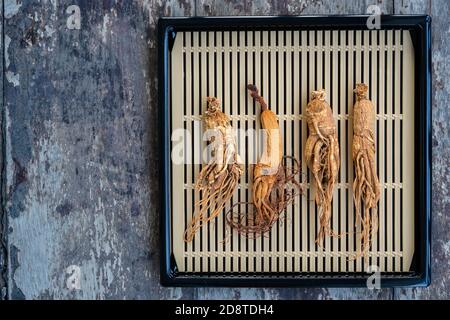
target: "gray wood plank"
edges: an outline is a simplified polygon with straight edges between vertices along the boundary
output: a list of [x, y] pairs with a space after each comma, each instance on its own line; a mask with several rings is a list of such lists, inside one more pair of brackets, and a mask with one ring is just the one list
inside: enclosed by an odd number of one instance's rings
[[401, 7], [396, 6], [396, 13], [427, 13], [432, 15], [432, 27], [432, 166], [433, 170], [432, 179], [432, 283], [428, 288], [400, 289], [395, 290], [395, 299], [450, 299], [450, 271], [447, 264], [450, 259], [450, 243], [448, 229], [450, 222], [450, 204], [448, 191], [450, 183], [450, 176], [449, 165], [450, 151], [448, 147], [450, 143], [449, 123], [450, 115], [448, 104], [450, 100], [450, 84], [448, 80], [450, 73], [450, 47], [448, 41], [450, 30], [450, 22], [449, 18], [450, 8], [450, 3], [445, 0], [411, 1], [404, 0]]
[[[9, 249], [8, 297], [12, 299], [69, 298], [126, 298], [130, 299], [157, 298], [193, 298], [193, 289], [163, 288], [159, 285], [159, 204], [160, 193], [158, 185], [158, 136], [156, 24], [160, 15], [192, 15], [194, 11], [193, 1], [154, 1], [96, 2], [66, 1], [50, 2], [30, 1], [24, 2], [6, 1], [11, 5], [5, 16], [5, 36], [11, 40], [6, 49], [9, 78], [5, 85], [6, 165], [6, 210], [9, 222]], [[80, 29], [76, 29], [76, 11], [65, 12], [74, 3], [78, 3], [81, 17]]]
[[431, 10], [431, 0], [394, 0], [394, 13], [397, 14], [429, 14]]
[[[241, 0], [226, 1], [216, 0], [197, 0], [197, 15], [202, 16], [244, 15], [283, 15], [320, 14], [324, 15], [329, 14], [365, 14], [369, 5], [373, 4], [374, 1], [369, 0], [359, 1], [311, 0], [259, 0], [255, 1]], [[382, 13], [387, 14], [393, 12], [393, 0], [384, 0], [376, 2], [379, 7]]]
[[[3, 139], [4, 135], [3, 128], [3, 113], [4, 109], [3, 102], [3, 82], [4, 78], [3, 47], [3, 0], [0, 0], [0, 88], [1, 86], [0, 95], [0, 203], [3, 204], [3, 162], [4, 148]], [[3, 205], [0, 205], [0, 300], [4, 300], [6, 297], [7, 268], [6, 261], [7, 257], [6, 238], [6, 216], [4, 212]]]
[[[8, 298], [148, 298], [175, 299], [180, 298], [217, 299], [389, 299], [393, 290], [371, 291], [364, 289], [200, 289], [161, 288], [159, 280], [158, 182], [150, 177], [158, 177], [158, 163], [156, 51], [156, 22], [160, 15], [186, 15], [295, 14], [366, 13], [366, 3], [358, 1], [227, 1], [197, 0], [197, 7], [194, 1], [160, 0], [128, 2], [119, 4], [97, 3], [80, 5], [81, 29], [68, 29], [66, 8], [75, 1], [60, 1], [55, 5], [33, 1], [17, 4], [15, 0], [5, 0], [5, 57], [4, 108], [6, 167], [5, 211], [9, 224]], [[449, 181], [448, 166], [444, 161], [450, 156], [448, 148], [448, 110], [445, 106], [449, 98], [448, 78], [449, 72], [448, 46], [446, 40], [448, 25], [448, 3], [444, 0], [433, 0], [433, 30], [442, 30], [433, 34], [433, 89], [433, 259], [433, 284], [429, 289], [397, 290], [395, 298], [448, 298], [449, 276], [442, 261], [448, 261], [450, 252], [445, 229], [449, 222], [444, 213], [450, 211], [447, 192]], [[419, 12], [428, 6], [418, 1], [382, 1], [382, 12], [389, 13]], [[79, 269], [79, 290], [76, 278]], [[0, 269], [3, 256], [0, 249]]]

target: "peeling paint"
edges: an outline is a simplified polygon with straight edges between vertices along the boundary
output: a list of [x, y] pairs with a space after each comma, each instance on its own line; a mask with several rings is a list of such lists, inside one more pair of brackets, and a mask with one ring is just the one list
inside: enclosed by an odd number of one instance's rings
[[9, 47], [11, 43], [11, 38], [7, 35], [5, 35], [4, 39], [5, 47], [4, 51], [5, 65], [6, 70], [5, 72], [5, 76], [8, 82], [12, 84], [15, 87], [20, 85], [20, 75], [8, 70], [9, 67], [11, 62], [10, 60], [9, 53]]
[[14, 88], [15, 87], [20, 85], [20, 75], [15, 73], [11, 71], [6, 71], [5, 74], [6, 78], [9, 83], [13, 84]]
[[[105, 2], [108, 9], [86, 3], [82, 8], [83, 25], [79, 31], [66, 29], [64, 8], [60, 8], [61, 15], [56, 15], [57, 1], [9, 1], [5, 2], [5, 17], [25, 20], [31, 17], [36, 24], [36, 42], [22, 47], [11, 40], [21, 39], [26, 33], [23, 26], [5, 23], [5, 63], [10, 81], [27, 89], [21, 92], [8, 84], [4, 116], [7, 187], [11, 188], [18, 179], [15, 172], [14, 156], [27, 173], [27, 181], [20, 184], [7, 200], [6, 210], [10, 221], [8, 286], [10, 298], [45, 299], [84, 299], [113, 298], [145, 299], [149, 298], [172, 299], [387, 299], [392, 298], [392, 290], [371, 291], [364, 289], [348, 289], [162, 288], [159, 283], [159, 226], [157, 202], [160, 194], [158, 182], [149, 178], [158, 175], [158, 134], [152, 129], [158, 126], [157, 89], [156, 22], [160, 15], [193, 15], [274, 14], [365, 12], [366, 2], [345, 3], [329, 0], [304, 1], [296, 6], [292, 1], [277, 0], [231, 1], [198, 0], [196, 9], [195, 2], [186, 0]], [[448, 207], [448, 171], [445, 167], [448, 151], [444, 151], [448, 129], [448, 86], [445, 75], [448, 71], [448, 51], [442, 49], [434, 54], [435, 94], [433, 109], [433, 142], [436, 146], [433, 160], [434, 180], [434, 237], [445, 238]], [[403, 297], [449, 297], [449, 273], [442, 260], [448, 258], [450, 245], [447, 240], [434, 242], [433, 276], [437, 282], [431, 290], [423, 289], [404, 291]], [[79, 289], [68, 288], [66, 269], [71, 266], [79, 266], [81, 276]], [[393, 1], [379, 1], [385, 13], [393, 11]], [[402, 0], [405, 9], [410, 1]]]
[[[11, 154], [12, 147], [11, 134], [10, 135], [11, 130], [12, 120], [10, 114], [9, 108], [5, 108], [4, 114], [5, 132], [6, 132], [5, 139], [5, 161], [4, 165], [6, 168], [6, 174], [7, 188], [9, 187], [7, 182], [11, 183], [14, 180], [15, 170], [15, 164]], [[11, 194], [7, 194], [6, 204], [5, 208], [8, 212], [11, 206]]]
[[[61, 152], [58, 145], [48, 139], [44, 139], [39, 142], [40, 149], [35, 151], [36, 160], [33, 165], [29, 167], [28, 174], [31, 182], [30, 191], [25, 200], [27, 208], [20, 216], [9, 220], [9, 225], [14, 231], [9, 237], [9, 241], [14, 244], [20, 251], [20, 248], [27, 248], [23, 255], [19, 250], [17, 262], [17, 266], [10, 262], [10, 267], [16, 269], [11, 271], [10, 287], [17, 286], [26, 297], [37, 297], [42, 293], [41, 288], [45, 288], [52, 280], [52, 276], [53, 268], [51, 262], [53, 261], [59, 245], [54, 239], [58, 239], [56, 225], [54, 218], [47, 216], [48, 206], [51, 201], [45, 197], [51, 197], [51, 194], [45, 195], [40, 194], [39, 190], [46, 185], [52, 185], [56, 188], [61, 188], [62, 178], [58, 173], [61, 171], [56, 168], [45, 175], [41, 175], [43, 165], [46, 159], [54, 163], [59, 163], [59, 159]], [[12, 292], [11, 298], [16, 298]], [[27, 254], [33, 251], [33, 255]], [[52, 246], [48, 245], [52, 242]]]
[[102, 27], [101, 34], [103, 43], [106, 43], [107, 41], [107, 36], [108, 30], [110, 26], [110, 20], [108, 14], [106, 14], [105, 16], [104, 14]]
[[21, 5], [20, 0], [4, 0], [4, 17], [8, 19], [13, 17], [13, 16], [17, 14], [22, 4]]
[[53, 29], [54, 28], [48, 25], [47, 24], [44, 28], [46, 38], [47, 37], [52, 37], [52, 36], [56, 31], [57, 30]]
[[5, 49], [4, 47], [5, 63], [5, 67], [8, 68], [10, 64], [9, 54], [8, 52], [11, 41], [11, 38], [7, 35], [5, 35], [4, 40]]
[[[443, 243], [443, 247], [444, 253], [447, 258], [450, 258], [450, 240], [446, 241], [448, 242]], [[450, 259], [447, 259], [447, 263], [450, 264]]]

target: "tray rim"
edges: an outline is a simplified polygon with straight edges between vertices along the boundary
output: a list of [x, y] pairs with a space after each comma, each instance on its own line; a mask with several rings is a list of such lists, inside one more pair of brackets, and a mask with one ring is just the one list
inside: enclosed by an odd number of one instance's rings
[[[162, 156], [160, 164], [160, 189], [162, 194], [160, 204], [160, 282], [162, 286], [206, 287], [365, 287], [369, 274], [361, 272], [357, 273], [326, 273], [322, 272], [302, 273], [179, 273], [171, 251], [172, 246], [170, 233], [171, 223], [170, 184], [170, 143], [169, 121], [170, 117], [168, 83], [168, 55], [177, 31], [190, 30], [194, 31], [246, 28], [257, 29], [299, 27], [310, 30], [321, 28], [346, 29], [357, 29], [366, 28], [367, 15], [311, 15], [307, 16], [268, 16], [186, 17], [160, 18], [158, 22], [158, 95], [160, 142], [160, 151]], [[395, 27], [409, 28], [414, 34], [414, 49], [416, 57], [415, 72], [416, 76], [415, 83], [416, 92], [415, 103], [415, 125], [415, 239], [415, 251], [413, 262], [418, 270], [410, 272], [381, 273], [381, 287], [425, 287], [431, 284], [431, 176], [432, 169], [431, 155], [431, 17], [427, 15], [381, 15], [382, 29], [391, 29]]]

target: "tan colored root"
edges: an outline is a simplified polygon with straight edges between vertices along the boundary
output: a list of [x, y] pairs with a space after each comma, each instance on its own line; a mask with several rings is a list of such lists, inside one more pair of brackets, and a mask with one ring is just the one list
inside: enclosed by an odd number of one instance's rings
[[[357, 212], [358, 221], [361, 220], [361, 250], [360, 255], [363, 255], [367, 259], [369, 251], [371, 245], [372, 235], [376, 233], [378, 229], [378, 216], [376, 210], [371, 210], [376, 208], [379, 197], [379, 192], [375, 189], [378, 179], [374, 180], [374, 175], [370, 172], [373, 170], [367, 170], [369, 162], [369, 157], [366, 153], [362, 152], [357, 155], [355, 163], [355, 178], [353, 186], [354, 198], [355, 205]], [[361, 215], [361, 206], [363, 205], [363, 215]]]
[[212, 129], [216, 130], [216, 134], [221, 136], [222, 142], [213, 149], [214, 156], [208, 164], [200, 171], [194, 189], [200, 193], [201, 199], [195, 203], [195, 212], [189, 225], [184, 234], [184, 238], [186, 242], [192, 241], [195, 235], [200, 228], [218, 216], [224, 208], [226, 203], [232, 196], [236, 188], [243, 171], [239, 155], [237, 154], [236, 143], [230, 133], [231, 129], [228, 116], [220, 111], [218, 100], [214, 98], [208, 98], [208, 109], [203, 117], [203, 121], [206, 129]]
[[238, 209], [237, 213], [233, 212], [234, 207], [228, 212], [227, 217], [228, 223], [239, 232], [247, 236], [257, 237], [270, 231], [273, 225], [280, 217], [286, 208], [293, 200], [296, 194], [301, 192], [300, 184], [295, 180], [295, 176], [299, 171], [299, 162], [293, 158], [294, 166], [291, 172], [282, 162], [283, 158], [281, 137], [279, 129], [279, 125], [275, 114], [269, 109], [267, 104], [263, 98], [259, 95], [257, 87], [253, 85], [247, 85], [251, 95], [261, 106], [261, 116], [260, 114], [262, 128], [267, 132], [268, 138], [258, 164], [255, 165], [252, 192], [253, 190], [253, 208], [252, 212], [244, 215]]
[[357, 213], [357, 225], [361, 219], [361, 244], [359, 256], [364, 256], [364, 259], [367, 261], [373, 235], [378, 231], [378, 218], [376, 209], [380, 196], [380, 188], [375, 163], [375, 141], [373, 132], [375, 117], [374, 108], [371, 102], [367, 98], [368, 87], [364, 84], [357, 84], [355, 91], [357, 98], [354, 108], [354, 120], [353, 159], [355, 170], [355, 177], [353, 185], [354, 200]]
[[315, 200], [319, 210], [319, 220], [320, 224], [318, 233], [315, 241], [322, 247], [325, 236], [340, 236], [333, 231], [331, 227], [331, 203], [340, 163], [339, 150], [336, 127], [330, 106], [326, 103], [324, 90], [320, 90], [312, 92], [312, 101], [308, 104], [306, 112], [309, 132], [305, 148], [305, 158], [308, 166], [311, 170], [316, 188], [316, 195]]
[[[260, 176], [253, 180], [253, 203], [241, 202], [234, 205], [227, 213], [227, 221], [231, 227], [241, 234], [250, 238], [256, 238], [268, 233], [272, 227], [282, 216], [287, 207], [293, 202], [295, 197], [303, 192], [300, 184], [296, 181], [295, 176], [300, 172], [300, 164], [295, 158], [285, 157], [285, 159], [292, 159], [293, 163], [292, 167], [281, 164], [276, 175], [266, 176]], [[252, 206], [252, 210], [235, 210], [235, 208], [243, 205], [247, 208]]]
[[319, 208], [319, 224], [320, 222], [319, 230], [316, 241], [319, 245], [323, 245], [323, 243], [325, 236], [338, 236], [338, 234], [333, 231], [331, 227], [331, 204], [333, 196], [334, 187], [336, 182], [337, 173], [336, 168], [336, 163], [333, 152], [335, 150], [337, 141], [335, 141], [335, 137], [326, 137], [323, 141], [319, 139], [316, 144], [319, 150], [314, 154], [313, 163], [313, 175], [316, 186], [316, 202]]
[[[195, 187], [196, 190], [201, 192], [203, 198], [195, 204], [197, 213], [193, 216], [189, 227], [186, 229], [184, 239], [188, 242], [192, 241], [197, 231], [202, 227], [219, 215], [225, 206], [226, 202], [230, 199], [233, 194], [241, 175], [241, 170], [240, 166], [236, 164], [229, 165], [229, 169], [225, 171], [220, 175], [215, 177], [214, 185], [212, 185], [204, 179], [200, 178]], [[201, 176], [203, 172], [214, 171], [215, 165], [207, 165], [202, 171]], [[207, 213], [212, 210], [213, 212]]]

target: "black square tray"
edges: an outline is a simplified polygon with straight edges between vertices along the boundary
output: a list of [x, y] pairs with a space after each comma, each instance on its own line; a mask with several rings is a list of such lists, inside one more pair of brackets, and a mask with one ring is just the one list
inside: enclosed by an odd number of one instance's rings
[[[303, 16], [299, 17], [227, 17], [195, 18], [161, 18], [158, 25], [159, 41], [159, 59], [158, 63], [160, 122], [161, 182], [162, 195], [160, 216], [161, 248], [161, 284], [169, 286], [201, 286], [292, 287], [308, 286], [325, 287], [362, 287], [367, 285], [367, 279], [371, 274], [364, 272], [367, 266], [362, 265], [351, 270], [341, 267], [349, 264], [342, 259], [335, 263], [330, 261], [330, 267], [325, 267], [325, 259], [320, 271], [296, 270], [285, 267], [281, 272], [279, 267], [266, 269], [260, 266], [259, 272], [248, 271], [248, 266], [231, 271], [225, 265], [211, 269], [210, 261], [201, 264], [208, 267], [187, 267], [180, 268], [181, 261], [177, 260], [174, 250], [173, 227], [181, 222], [173, 219], [173, 209], [174, 193], [172, 189], [173, 174], [171, 159], [171, 130], [172, 116], [180, 112], [172, 100], [172, 82], [171, 53], [177, 36], [183, 34], [222, 32], [278, 32], [293, 31], [302, 32], [367, 31], [367, 16]], [[381, 16], [381, 29], [374, 32], [408, 32], [411, 38], [414, 57], [414, 73], [412, 98], [414, 120], [413, 155], [406, 154], [401, 157], [413, 157], [413, 189], [412, 194], [413, 248], [414, 252], [409, 260], [407, 270], [402, 268], [404, 258], [393, 259], [394, 266], [385, 267], [380, 274], [382, 287], [428, 286], [430, 282], [430, 273], [431, 157], [431, 50], [430, 38], [431, 18], [427, 16]], [[399, 213], [402, 218], [404, 207], [393, 207], [389, 210]], [[210, 43], [207, 43], [213, 52], [221, 52]], [[295, 259], [297, 253], [292, 253], [286, 259]], [[208, 94], [204, 92], [195, 98], [201, 99]], [[380, 120], [386, 122], [389, 117], [381, 116]], [[362, 53], [367, 43], [362, 42]], [[374, 261], [381, 261], [374, 254]], [[404, 246], [400, 242], [392, 246]], [[399, 220], [401, 229], [404, 220]], [[376, 46], [373, 50], [383, 50]], [[232, 107], [228, 113], [233, 114]], [[237, 261], [241, 261], [238, 253]]]

